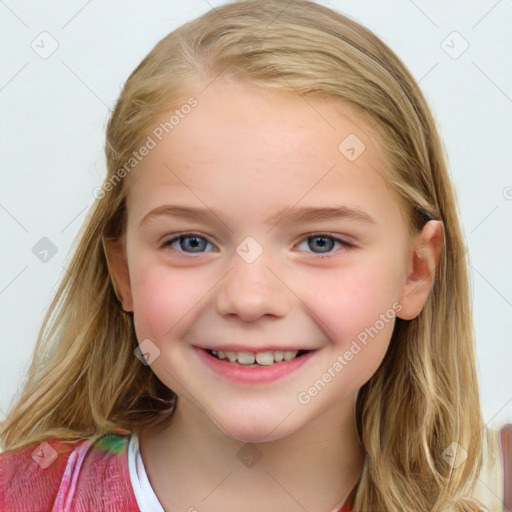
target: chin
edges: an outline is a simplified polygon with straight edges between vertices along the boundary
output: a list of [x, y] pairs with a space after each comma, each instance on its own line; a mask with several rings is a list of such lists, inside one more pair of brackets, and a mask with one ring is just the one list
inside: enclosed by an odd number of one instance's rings
[[220, 427], [224, 434], [235, 440], [245, 443], [258, 444], [275, 441], [283, 437], [282, 433], [276, 436], [272, 431], [272, 427], [266, 424], [262, 426], [246, 425], [248, 424], [242, 425], [238, 424], [234, 425], [231, 423], [224, 428]]
[[225, 414], [220, 417], [216, 415], [209, 417], [225, 435], [233, 439], [246, 443], [266, 443], [278, 440], [291, 434], [290, 425], [284, 427], [283, 420], [286, 416], [275, 414], [266, 413], [256, 414], [249, 414], [247, 410], [241, 413]]

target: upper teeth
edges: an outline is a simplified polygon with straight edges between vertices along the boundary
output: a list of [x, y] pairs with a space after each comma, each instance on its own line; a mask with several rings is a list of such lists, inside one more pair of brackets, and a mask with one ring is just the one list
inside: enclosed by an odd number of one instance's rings
[[237, 362], [243, 365], [251, 365], [256, 362], [260, 365], [271, 365], [275, 362], [288, 361], [294, 359], [297, 355], [299, 351], [269, 351], [253, 353], [253, 352], [216, 351], [212, 350], [212, 354], [216, 356], [220, 359], [228, 359], [232, 363]]

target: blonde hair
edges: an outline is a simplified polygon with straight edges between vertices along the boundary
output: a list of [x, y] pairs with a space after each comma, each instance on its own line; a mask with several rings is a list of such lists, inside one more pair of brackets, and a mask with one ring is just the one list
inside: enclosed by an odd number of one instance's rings
[[[224, 73], [251, 83], [296, 94], [337, 99], [363, 113], [374, 125], [372, 133], [384, 149], [389, 167], [389, 183], [408, 216], [411, 233], [417, 233], [430, 218], [444, 222], [445, 244], [430, 295], [419, 317], [409, 321], [397, 319], [388, 352], [378, 370], [359, 392], [356, 408], [358, 431], [366, 455], [359, 481], [348, 499], [354, 510], [400, 512], [475, 511], [479, 505], [469, 497], [482, 464], [483, 425], [477, 380], [467, 260], [454, 192], [447, 169], [443, 148], [431, 112], [417, 84], [398, 57], [369, 30], [339, 13], [306, 0], [249, 0], [221, 6], [178, 28], [159, 42], [128, 78], [108, 124], [106, 138], [107, 175], [104, 183], [112, 181], [150, 132], [161, 113], [179, 105], [188, 94]], [[122, 243], [126, 222], [127, 176], [96, 201], [80, 233], [71, 262], [41, 327], [27, 381], [0, 430], [3, 450], [11, 450], [53, 436], [71, 439], [98, 435], [119, 427], [135, 432], [172, 414], [177, 396], [133, 355], [137, 344], [130, 316], [122, 310], [110, 275], [103, 244], [105, 239]], [[448, 464], [445, 450], [452, 444], [467, 452], [466, 460], [458, 466]]]

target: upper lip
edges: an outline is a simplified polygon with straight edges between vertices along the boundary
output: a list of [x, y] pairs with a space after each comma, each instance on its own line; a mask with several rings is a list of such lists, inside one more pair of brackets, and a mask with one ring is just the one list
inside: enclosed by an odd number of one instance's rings
[[290, 351], [310, 351], [315, 350], [318, 348], [308, 347], [301, 347], [295, 346], [291, 347], [287, 347], [280, 345], [268, 345], [256, 347], [247, 346], [235, 344], [226, 344], [228, 345], [216, 346], [205, 346], [195, 345], [199, 348], [206, 350], [229, 352], [247, 352], [256, 353], [272, 351], [281, 351], [285, 352]]

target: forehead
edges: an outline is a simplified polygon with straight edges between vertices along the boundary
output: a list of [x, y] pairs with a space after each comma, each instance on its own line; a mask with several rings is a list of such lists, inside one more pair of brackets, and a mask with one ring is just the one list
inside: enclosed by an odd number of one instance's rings
[[299, 202], [335, 200], [353, 202], [366, 197], [374, 209], [390, 207], [393, 201], [385, 181], [386, 163], [383, 153], [371, 135], [372, 123], [354, 108], [334, 98], [305, 97], [291, 92], [261, 87], [232, 79], [219, 79], [195, 93], [197, 105], [186, 114], [174, 115], [174, 124], [168, 122], [177, 109], [162, 113], [151, 135], [156, 145], [137, 166], [131, 177], [129, 201], [138, 214], [178, 196], [200, 203], [238, 207], [257, 210], [262, 201], [283, 206]]
[[[299, 157], [315, 152], [322, 141], [324, 151], [315, 157], [337, 155], [340, 150], [338, 146], [347, 135], [352, 135], [352, 140], [357, 142], [359, 151], [365, 146], [365, 151], [369, 150], [374, 161], [379, 152], [369, 134], [376, 124], [365, 118], [365, 114], [355, 106], [333, 97], [326, 98], [303, 96], [293, 92], [267, 87], [263, 87], [227, 77], [215, 80], [194, 95], [198, 105], [181, 115], [179, 106], [161, 114], [160, 118], [156, 120], [154, 132], [159, 146], [171, 146], [174, 153], [180, 153], [185, 141], [187, 150], [193, 147], [208, 149], [208, 157], [221, 154], [224, 159], [226, 147], [237, 142], [245, 142], [244, 152], [231, 148], [233, 157], [240, 156], [245, 159], [257, 156], [270, 158], [278, 153], [275, 141], [282, 147], [281, 156], [289, 160], [294, 158], [294, 153]], [[201, 156], [200, 152], [192, 156], [197, 159]], [[274, 140], [277, 133], [280, 140]], [[182, 108], [187, 103], [183, 99]], [[226, 138], [227, 131], [231, 137]], [[248, 151], [252, 145], [253, 152]]]

